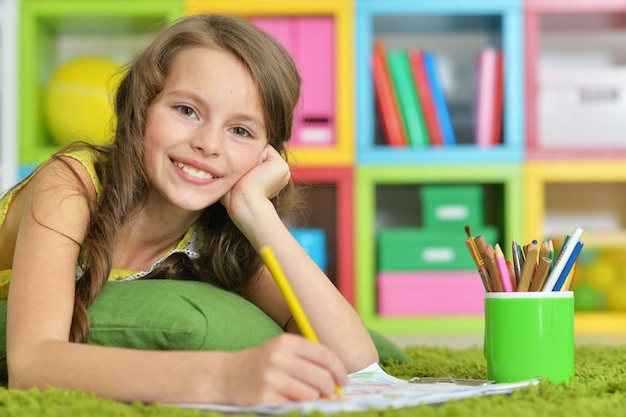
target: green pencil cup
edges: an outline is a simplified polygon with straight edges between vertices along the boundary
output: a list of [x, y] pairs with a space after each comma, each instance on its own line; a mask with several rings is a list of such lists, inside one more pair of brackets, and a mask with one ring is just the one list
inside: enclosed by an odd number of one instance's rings
[[484, 354], [487, 362], [488, 378], [500, 383], [526, 380], [544, 377], [557, 384], [568, 381], [574, 374], [574, 296], [572, 291], [566, 292], [497, 292], [485, 293], [484, 298], [485, 327], [484, 332]]

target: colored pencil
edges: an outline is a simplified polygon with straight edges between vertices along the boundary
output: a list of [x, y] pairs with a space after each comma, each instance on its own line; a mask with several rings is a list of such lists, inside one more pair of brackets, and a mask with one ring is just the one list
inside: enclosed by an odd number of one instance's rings
[[[269, 246], [264, 246], [259, 253], [275, 281], [287, 303], [294, 319], [304, 337], [313, 342], [320, 343], [302, 307], [280, 265], [272, 250]], [[335, 390], [336, 394], [341, 394], [342, 390], [340, 386], [336, 385]]]

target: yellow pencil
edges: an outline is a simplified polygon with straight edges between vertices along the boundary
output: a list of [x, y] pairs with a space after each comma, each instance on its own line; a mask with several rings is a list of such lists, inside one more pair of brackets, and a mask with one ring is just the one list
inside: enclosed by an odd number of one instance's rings
[[[304, 311], [279, 263], [270, 247], [264, 245], [259, 253], [278, 286], [282, 294], [286, 301], [295, 321], [304, 337], [313, 342], [320, 343]], [[337, 384], [334, 389], [337, 394], [342, 394], [342, 388]]]

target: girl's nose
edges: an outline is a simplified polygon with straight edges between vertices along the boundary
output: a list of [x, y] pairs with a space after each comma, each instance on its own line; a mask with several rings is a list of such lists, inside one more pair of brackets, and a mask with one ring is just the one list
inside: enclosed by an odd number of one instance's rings
[[221, 131], [218, 129], [210, 126], [206, 126], [194, 132], [191, 142], [193, 149], [207, 156], [211, 155], [216, 156], [221, 153], [222, 145], [222, 138]]

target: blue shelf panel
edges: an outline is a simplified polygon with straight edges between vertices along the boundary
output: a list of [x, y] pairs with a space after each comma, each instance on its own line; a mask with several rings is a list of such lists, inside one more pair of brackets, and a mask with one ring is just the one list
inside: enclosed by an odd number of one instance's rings
[[523, 147], [519, 144], [507, 144], [500, 146], [485, 148], [480, 148], [473, 145], [458, 145], [445, 148], [425, 147], [419, 148], [415, 147], [397, 148], [381, 145], [366, 144], [367, 146], [361, 146], [357, 155], [357, 161], [359, 165], [383, 164], [435, 164], [458, 163], [519, 163], [523, 162]]
[[[392, 1], [370, 0], [359, 0], [356, 4], [356, 89], [355, 93], [357, 137], [356, 141], [357, 163], [399, 163], [496, 162], [513, 162], [522, 161], [524, 157], [524, 116], [523, 37], [522, 6], [520, 1], [483, 0], [470, 2], [453, 0], [441, 1], [416, 1], [398, 0]], [[503, 126], [503, 144], [490, 148], [474, 147], [468, 128], [472, 110], [472, 103], [466, 91], [461, 103], [451, 104], [455, 129], [465, 129], [459, 137], [459, 145], [454, 147], [434, 148], [391, 148], [386, 146], [377, 134], [377, 128], [370, 60], [374, 38], [379, 37], [397, 42], [399, 36], [404, 38], [401, 42], [413, 42], [416, 46], [428, 36], [440, 39], [448, 35], [462, 38], [469, 32], [483, 44], [468, 45], [476, 49], [488, 44], [501, 48], [505, 58]], [[466, 67], [471, 63], [465, 62]]]
[[493, 12], [502, 13], [506, 11], [517, 13], [521, 12], [522, 2], [519, 0], [472, 0], [471, 2], [466, 0], [361, 0], [355, 2], [358, 15], [362, 12], [372, 15], [417, 14], [461, 14], [465, 15], [474, 14], [484, 14], [487, 12]]

